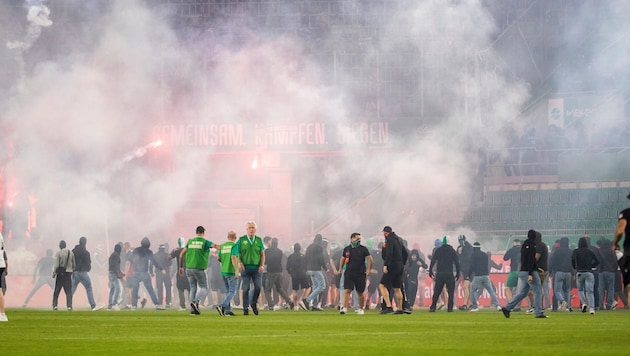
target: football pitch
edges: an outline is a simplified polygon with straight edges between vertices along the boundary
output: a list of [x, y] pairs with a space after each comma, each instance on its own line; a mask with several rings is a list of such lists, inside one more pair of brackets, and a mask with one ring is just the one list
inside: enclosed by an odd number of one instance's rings
[[284, 310], [278, 311], [260, 311], [260, 315], [242, 316], [242, 310], [235, 310], [236, 317], [222, 317], [213, 309], [202, 309], [201, 316], [191, 316], [186, 312], [173, 310], [101, 311], [76, 310], [71, 312], [20, 308], [7, 309], [9, 323], [0, 323], [1, 355], [64, 355], [137, 354], [164, 355], [187, 354], [236, 355], [413, 355], [428, 354], [495, 355], [531, 353], [564, 355], [625, 354], [628, 350], [625, 337], [630, 319], [630, 310], [599, 311], [594, 316], [577, 311], [548, 313], [550, 319], [537, 319], [523, 312], [513, 312], [511, 318], [506, 319], [501, 312], [493, 309], [483, 309], [475, 313], [464, 311], [429, 313], [427, 309], [416, 310], [410, 315], [380, 315], [378, 311], [368, 310], [365, 315], [358, 315], [351, 311], [346, 315], [340, 315], [335, 309], [320, 312]]

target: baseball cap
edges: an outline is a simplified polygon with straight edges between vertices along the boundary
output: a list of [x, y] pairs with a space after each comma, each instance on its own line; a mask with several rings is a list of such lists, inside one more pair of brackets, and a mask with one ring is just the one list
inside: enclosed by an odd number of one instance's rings
[[389, 233], [393, 232], [392, 228], [389, 226], [385, 226], [382, 231], [383, 232], [389, 232]]

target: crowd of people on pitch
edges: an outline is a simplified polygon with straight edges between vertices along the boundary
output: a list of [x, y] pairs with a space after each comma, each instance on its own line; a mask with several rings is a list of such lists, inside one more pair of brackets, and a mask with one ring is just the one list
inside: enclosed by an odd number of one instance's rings
[[[531, 230], [523, 244], [517, 238], [502, 258], [511, 265], [506, 284], [507, 305], [501, 306], [490, 276], [491, 268], [500, 270], [503, 266], [492, 261], [490, 252], [482, 252], [480, 242], [471, 244], [463, 234], [458, 237], [457, 247], [453, 248], [448, 236], [436, 240], [434, 248], [427, 259], [419, 249], [408, 250], [407, 243], [388, 226], [383, 228], [384, 241], [374, 246], [363, 246], [361, 233], [352, 233], [346, 244], [330, 243], [318, 233], [304, 249], [300, 243], [293, 244], [291, 253], [285, 253], [279, 247], [280, 242], [277, 238], [256, 236], [256, 222], [246, 223], [246, 234], [237, 238], [236, 231], [229, 231], [225, 241], [212, 242], [206, 239], [204, 226], [197, 227], [195, 237], [187, 240], [181, 237], [177, 241], [177, 247], [170, 251], [167, 243], [160, 244], [156, 253], [152, 252], [150, 239], [145, 236], [135, 248], [128, 242], [116, 244], [107, 262], [109, 291], [106, 309], [113, 310], [145, 308], [148, 297], [158, 311], [178, 305], [180, 310], [199, 316], [202, 308], [215, 308], [222, 317], [235, 315], [232, 309], [243, 309], [243, 315], [258, 314], [259, 307], [271, 311], [282, 309], [320, 311], [330, 307], [344, 314], [353, 309], [359, 315], [370, 309], [378, 309], [383, 314], [410, 314], [416, 306], [424, 306], [422, 286], [427, 275], [433, 279], [433, 293], [429, 311], [458, 309], [474, 312], [480, 310], [479, 299], [484, 289], [491, 300], [491, 305], [509, 317], [511, 311], [518, 311], [523, 300], [528, 300], [527, 312], [543, 318], [545, 309], [556, 311], [572, 311], [572, 289], [577, 287], [582, 311], [594, 314], [595, 310], [615, 309], [619, 299], [627, 309], [627, 296], [622, 291], [621, 275], [611, 241], [603, 238], [591, 245], [589, 236], [582, 237], [576, 249], [569, 245], [569, 238], [558, 239], [550, 251], [538, 232]], [[82, 237], [71, 251], [64, 240], [59, 242], [59, 249], [54, 256], [50, 249], [38, 262], [33, 277], [34, 286], [24, 302], [24, 307], [42, 286], [49, 285], [53, 288], [52, 309], [57, 310], [61, 289], [65, 292], [67, 310], [73, 310], [72, 297], [80, 283], [85, 288], [90, 309], [96, 311], [105, 307], [96, 303], [90, 274], [92, 261], [86, 237]], [[455, 308], [455, 289], [458, 283], [463, 295], [463, 304]]]

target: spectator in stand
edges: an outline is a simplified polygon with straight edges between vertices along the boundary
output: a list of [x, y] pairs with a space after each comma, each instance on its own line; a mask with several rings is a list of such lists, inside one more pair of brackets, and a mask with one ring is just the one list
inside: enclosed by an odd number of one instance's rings
[[558, 304], [557, 311], [572, 311], [571, 304], [571, 280], [573, 275], [572, 256], [573, 252], [569, 247], [569, 239], [566, 237], [562, 237], [559, 242], [559, 247], [554, 249], [551, 255], [549, 265], [550, 272], [553, 274], [553, 292]]
[[[292, 292], [291, 299], [294, 310], [298, 310], [298, 306], [299, 301], [306, 298], [310, 294], [311, 282], [306, 273], [306, 262], [305, 257], [301, 252], [301, 246], [299, 243], [295, 243], [293, 247], [293, 253], [287, 258], [286, 269], [291, 278]], [[303, 289], [302, 296], [298, 296], [300, 289]]]

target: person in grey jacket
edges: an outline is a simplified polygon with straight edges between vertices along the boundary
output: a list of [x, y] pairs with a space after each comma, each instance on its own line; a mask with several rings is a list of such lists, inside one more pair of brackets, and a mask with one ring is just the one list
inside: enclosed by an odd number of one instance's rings
[[60, 250], [55, 254], [55, 262], [53, 267], [52, 276], [55, 280], [55, 288], [54, 288], [52, 304], [53, 310], [57, 311], [58, 299], [62, 287], [66, 296], [66, 303], [68, 311], [72, 311], [72, 281], [71, 277], [75, 267], [75, 259], [74, 255], [70, 250], [66, 248], [66, 242], [62, 239], [59, 243]]

